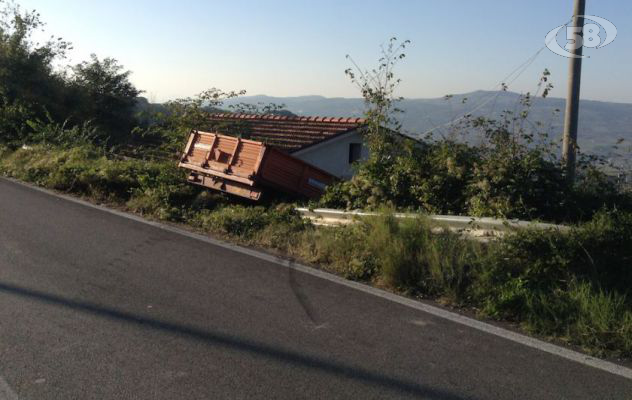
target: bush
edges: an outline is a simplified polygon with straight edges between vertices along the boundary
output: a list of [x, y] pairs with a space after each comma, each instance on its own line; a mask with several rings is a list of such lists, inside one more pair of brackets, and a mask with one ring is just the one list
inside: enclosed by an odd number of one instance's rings
[[[577, 181], [573, 184], [567, 179], [565, 167], [559, 158], [559, 144], [550, 138], [540, 122], [533, 122], [528, 118], [533, 99], [529, 93], [520, 97], [515, 111], [503, 111], [498, 119], [465, 115], [438, 139], [431, 132], [422, 139], [414, 141], [401, 134], [401, 125], [394, 116], [399, 111], [395, 105], [401, 98], [394, 96], [394, 89], [400, 82], [389, 69], [402, 58], [407, 41], [396, 47], [394, 38], [384, 51], [378, 68], [366, 71], [350, 69], [346, 71], [352, 81], [360, 88], [367, 107], [365, 137], [369, 150], [369, 158], [356, 165], [356, 173], [350, 181], [331, 185], [321, 200], [321, 205], [328, 207], [343, 207], [349, 209], [378, 209], [383, 206], [406, 210], [417, 210], [432, 213], [527, 219], [539, 219], [557, 222], [576, 222], [588, 220], [600, 209], [607, 208], [632, 211], [632, 195], [610, 181], [602, 169], [605, 160], [580, 154]], [[544, 70], [538, 88], [546, 98], [552, 86], [549, 81], [550, 71]], [[610, 166], [620, 171], [613, 162]]]
[[443, 297], [454, 303], [461, 303], [467, 296], [467, 287], [470, 279], [469, 272], [475, 262], [478, 248], [477, 244], [460, 238], [458, 234], [442, 229], [436, 233], [425, 218], [410, 218], [397, 220], [391, 215], [387, 214], [379, 217], [371, 218], [366, 221], [370, 234], [366, 239], [369, 248], [378, 265], [381, 279], [388, 285], [426, 297]]
[[[448, 139], [414, 144], [404, 140], [398, 150], [387, 163], [379, 163], [369, 160], [356, 166], [357, 172], [350, 181], [330, 185], [318, 204], [325, 207], [377, 210], [384, 205], [403, 210], [419, 210], [428, 213], [466, 215], [560, 222], [576, 222], [590, 220], [595, 213], [604, 208], [632, 211], [632, 194], [618, 187], [594, 164], [581, 165], [575, 185], [570, 186], [565, 178], [563, 168], [546, 149], [531, 146], [529, 142], [518, 144], [506, 137], [484, 146], [473, 146]], [[494, 134], [501, 134], [502, 128], [491, 124]]]
[[261, 244], [265, 244], [273, 248], [285, 248], [288, 243], [298, 240], [298, 236], [305, 228], [305, 224], [300, 216], [292, 207], [281, 205], [276, 207], [266, 208], [262, 206], [252, 206], [232, 205], [221, 207], [215, 211], [206, 210], [197, 215], [194, 220], [195, 224], [207, 230], [223, 234], [246, 241]]
[[[510, 236], [490, 248], [489, 253], [482, 258], [476, 280], [475, 297], [481, 305], [484, 314], [497, 318], [522, 322], [527, 329], [542, 334], [560, 336], [573, 343], [588, 347], [598, 352], [615, 349], [622, 355], [632, 355], [632, 328], [630, 324], [632, 305], [626, 296], [632, 284], [632, 214], [605, 212], [600, 212], [589, 222], [573, 228], [569, 232], [525, 230]], [[611, 346], [616, 342], [618, 347]]]
[[566, 329], [569, 340], [591, 350], [596, 354], [601, 355], [615, 354], [621, 356], [628, 357], [632, 356], [632, 312], [629, 301], [624, 295], [613, 293], [609, 294], [601, 290], [595, 290], [588, 284], [573, 285], [569, 292], [569, 296], [576, 309], [576, 314], [571, 314], [570, 320]]
[[0, 172], [24, 180], [44, 186], [114, 203], [140, 213], [164, 220], [186, 222], [205, 231], [219, 234], [238, 241], [277, 250], [314, 263], [348, 278], [367, 281], [416, 296], [436, 298], [453, 305], [474, 307], [486, 316], [519, 322], [530, 332], [558, 337], [584, 347], [597, 354], [632, 355], [632, 305], [628, 295], [632, 281], [632, 213], [601, 211], [590, 220], [567, 231], [525, 229], [488, 244], [465, 240], [457, 234], [433, 225], [425, 218], [395, 219], [390, 209], [375, 217], [361, 219], [358, 223], [338, 228], [317, 228], [303, 221], [290, 204], [273, 204], [261, 206], [230, 204], [225, 195], [206, 191], [187, 183], [184, 175], [173, 163], [110, 159], [102, 151], [91, 146], [60, 148], [39, 145], [14, 151], [0, 146]]
[[376, 209], [387, 206], [403, 209], [421, 210], [428, 213], [450, 214], [459, 213], [465, 209], [467, 198], [464, 194], [466, 192], [476, 154], [476, 149], [451, 141], [421, 144], [402, 139], [397, 157], [379, 164], [371, 161], [357, 166], [357, 172], [350, 181], [331, 185], [320, 200], [320, 204], [327, 207], [354, 209]]
[[469, 281], [469, 272], [474, 262], [480, 246], [475, 243], [463, 240], [456, 234], [446, 231], [432, 233], [432, 226], [423, 218], [397, 219], [388, 211], [384, 215], [361, 219], [358, 224], [332, 229], [318, 230], [302, 244], [306, 252], [305, 257], [310, 261], [325, 265], [330, 269], [351, 279], [364, 280], [377, 280], [381, 284], [421, 296], [443, 297], [452, 302], [461, 304], [467, 296], [467, 288]]
[[299, 255], [308, 262], [315, 263], [323, 268], [341, 275], [348, 279], [359, 280], [370, 280], [377, 275], [377, 266], [365, 239], [367, 234], [365, 226], [357, 224], [334, 228], [325, 227], [310, 231], [308, 235], [304, 235], [299, 251]]
[[21, 148], [6, 156], [0, 162], [0, 172], [13, 177], [49, 188], [73, 193], [93, 198], [100, 201], [107, 201], [118, 204], [126, 204], [134, 211], [168, 220], [181, 220], [186, 215], [186, 209], [200, 190], [186, 182], [184, 173], [172, 163], [133, 160], [108, 159], [103, 151], [89, 145], [65, 149], [39, 145], [30, 148]]
[[[100, 59], [93, 55], [89, 61], [77, 65], [71, 69], [63, 65], [67, 50], [71, 47], [70, 43], [59, 38], [37, 42], [34, 37], [44, 26], [37, 11], [24, 11], [11, 2], [2, 2], [0, 14], [0, 98], [0, 141], [21, 144], [26, 141], [32, 144], [48, 140], [40, 134], [52, 134], [55, 140], [60, 140], [58, 133], [73, 135], [68, 143], [84, 140], [83, 134], [89, 121], [100, 129], [91, 131], [90, 139], [92, 143], [109, 144], [128, 141], [129, 132], [137, 121], [135, 116], [137, 97], [140, 93], [129, 81], [130, 72], [126, 71], [112, 58]], [[33, 125], [33, 121], [64, 125], [69, 122], [82, 128], [76, 130], [63, 128], [52, 131]]]
[[498, 241], [486, 244], [465, 240], [456, 234], [434, 227], [422, 218], [396, 219], [389, 213], [376, 217], [364, 218], [356, 225], [307, 231], [301, 243], [302, 257], [351, 279], [367, 280], [417, 296], [437, 298], [453, 305], [475, 307], [485, 316], [517, 322], [530, 332], [557, 337], [570, 343], [582, 346], [597, 355], [632, 356], [632, 304], [627, 296], [632, 283], [632, 214], [601, 211], [590, 221], [566, 231], [529, 229], [510, 234]]
[[44, 145], [51, 145], [68, 148], [87, 146], [91, 144], [98, 135], [98, 130], [88, 122], [67, 128], [67, 120], [62, 123], [56, 123], [48, 113], [47, 115], [47, 123], [40, 120], [26, 120], [25, 125], [31, 128], [32, 132], [24, 137], [24, 142], [29, 143], [40, 143]]
[[422, 154], [415, 155], [416, 159], [421, 163], [416, 170], [411, 171], [411, 176], [415, 177], [411, 191], [414, 198], [425, 212], [436, 214], [454, 214], [466, 208], [468, 198], [464, 195], [467, 191], [467, 185], [471, 180], [474, 163], [478, 158], [478, 149], [467, 145], [450, 140], [445, 140], [427, 144]]

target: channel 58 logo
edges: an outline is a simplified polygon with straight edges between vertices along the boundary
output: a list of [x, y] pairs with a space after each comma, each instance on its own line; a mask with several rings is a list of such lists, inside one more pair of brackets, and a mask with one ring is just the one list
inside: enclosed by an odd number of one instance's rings
[[[550, 31], [546, 36], [545, 43], [548, 48], [555, 53], [561, 56], [572, 58], [589, 58], [585, 55], [580, 56], [570, 52], [580, 47], [595, 48], [602, 48], [614, 41], [617, 34], [617, 29], [614, 24], [604, 18], [591, 15], [581, 15], [577, 17], [583, 17], [585, 21], [584, 27], [580, 27], [562, 25]], [[566, 26], [566, 38], [567, 42], [562, 49], [557, 37], [559, 33]]]

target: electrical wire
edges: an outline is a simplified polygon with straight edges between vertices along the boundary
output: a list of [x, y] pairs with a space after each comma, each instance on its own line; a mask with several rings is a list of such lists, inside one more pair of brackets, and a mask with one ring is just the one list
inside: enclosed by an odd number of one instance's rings
[[[524, 62], [517, 67], [501, 81], [493, 87], [490, 91], [496, 91], [496, 93], [480, 103], [463, 115], [448, 122], [434, 127], [420, 135], [421, 136], [427, 135], [440, 128], [447, 127], [466, 118], [486, 105], [493, 101], [495, 102], [498, 97], [503, 91], [496, 90], [499, 86], [504, 87], [508, 86], [517, 80], [528, 68], [542, 52], [543, 50], [547, 48], [551, 41], [555, 39], [555, 37], [553, 37]], [[568, 26], [573, 20], [572, 16], [563, 26]]]

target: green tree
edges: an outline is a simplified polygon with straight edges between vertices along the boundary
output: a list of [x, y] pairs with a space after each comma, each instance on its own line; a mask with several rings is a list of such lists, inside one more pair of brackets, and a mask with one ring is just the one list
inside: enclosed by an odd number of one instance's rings
[[81, 121], [90, 120], [102, 131], [101, 138], [110, 144], [117, 143], [126, 140], [131, 130], [136, 125], [135, 113], [137, 98], [141, 91], [137, 89], [129, 80], [131, 72], [126, 70], [113, 58], [100, 59], [92, 53], [90, 60], [76, 65], [72, 68], [71, 89], [73, 93], [73, 99], [77, 104], [78, 113], [76, 117]]
[[65, 57], [66, 50], [70, 49], [70, 44], [60, 38], [53, 38], [43, 43], [33, 43], [32, 34], [44, 26], [37, 12], [22, 11], [16, 4], [0, 1], [0, 141], [23, 140], [30, 133], [25, 121], [34, 118], [45, 118], [47, 114], [60, 119], [64, 112], [64, 73], [54, 69], [54, 61]]

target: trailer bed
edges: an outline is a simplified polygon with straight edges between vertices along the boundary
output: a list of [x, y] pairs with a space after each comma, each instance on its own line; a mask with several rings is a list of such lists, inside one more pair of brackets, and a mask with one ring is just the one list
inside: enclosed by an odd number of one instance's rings
[[190, 170], [188, 182], [258, 201], [264, 190], [276, 189], [310, 198], [319, 197], [328, 185], [336, 180], [334, 176], [322, 170], [277, 149], [260, 142], [231, 136], [194, 130], [191, 134], [178, 166]]

